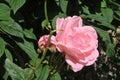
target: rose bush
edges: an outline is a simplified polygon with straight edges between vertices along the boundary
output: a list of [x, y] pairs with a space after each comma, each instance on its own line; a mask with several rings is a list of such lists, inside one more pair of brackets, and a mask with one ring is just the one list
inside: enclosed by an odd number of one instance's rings
[[[73, 71], [76, 72], [80, 70], [85, 66], [88, 66], [93, 64], [97, 59], [97, 58], [99, 55], [97, 48], [98, 45], [97, 34], [95, 30], [95, 29], [90, 26], [84, 26], [82, 25], [82, 21], [81, 17], [77, 16], [72, 16], [74, 17], [68, 17], [64, 19], [65, 18], [58, 18], [56, 22], [56, 36], [52, 36], [51, 39], [50, 44], [55, 45], [55, 46], [59, 52], [64, 53], [65, 55], [65, 59], [67, 63], [71, 66]], [[43, 51], [46, 47], [48, 38], [48, 35], [43, 35], [45, 36], [42, 36], [38, 42], [38, 45], [42, 47], [41, 48]]]
[[99, 55], [97, 48], [98, 45], [97, 34], [95, 30], [95, 29], [90, 26], [83, 26], [82, 24], [82, 20], [81, 18], [77, 16], [72, 16], [74, 17], [68, 17], [64, 19], [65, 18], [58, 18], [56, 24], [57, 29], [56, 40], [57, 41], [56, 46], [59, 52], [61, 52], [65, 54], [65, 59], [67, 63], [71, 66], [74, 72], [76, 72], [80, 70], [85, 66], [88, 66], [93, 64], [96, 60]]

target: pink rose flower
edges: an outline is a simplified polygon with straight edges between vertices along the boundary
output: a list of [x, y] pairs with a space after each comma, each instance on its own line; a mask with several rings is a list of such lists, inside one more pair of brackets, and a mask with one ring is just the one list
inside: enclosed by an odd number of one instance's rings
[[[38, 46], [42, 49], [40, 50], [44, 50], [46, 48], [49, 35], [45, 35], [41, 37], [38, 42]], [[55, 36], [52, 36], [50, 40], [50, 44], [49, 47], [54, 46], [55, 46], [56, 43]]]
[[74, 17], [68, 17], [64, 19], [65, 18], [58, 18], [56, 22], [57, 31], [56, 34], [56, 46], [59, 52], [61, 52], [65, 54], [65, 59], [67, 63], [71, 66], [73, 71], [76, 72], [80, 70], [85, 66], [88, 66], [93, 64], [97, 59], [97, 58], [99, 55], [97, 48], [98, 45], [97, 34], [94, 28], [90, 26], [84, 26], [82, 25], [82, 21], [81, 17], [77, 16], [72, 16]]

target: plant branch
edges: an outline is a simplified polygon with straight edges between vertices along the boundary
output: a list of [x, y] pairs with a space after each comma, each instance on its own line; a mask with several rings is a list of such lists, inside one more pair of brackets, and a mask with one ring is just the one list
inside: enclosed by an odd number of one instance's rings
[[[40, 66], [38, 65], [42, 65], [41, 64], [44, 59], [49, 47], [52, 34], [56, 31], [51, 31], [48, 38], [47, 44], [45, 50], [44, 50], [40, 61], [39, 64], [36, 64], [35, 67], [32, 68], [32, 71], [30, 75], [27, 80], [31, 80], [32, 76], [38, 68]], [[38, 57], [37, 56], [37, 58], [38, 58]]]

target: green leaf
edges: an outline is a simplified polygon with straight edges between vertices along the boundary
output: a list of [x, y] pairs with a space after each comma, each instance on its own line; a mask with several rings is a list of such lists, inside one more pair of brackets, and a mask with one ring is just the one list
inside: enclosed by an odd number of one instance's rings
[[36, 77], [36, 79], [34, 80], [39, 80], [40, 76], [41, 78], [42, 70], [42, 66], [43, 68], [42, 64], [40, 65], [39, 66], [35, 73]]
[[[28, 79], [31, 74], [33, 70], [30, 68], [26, 68], [26, 70], [25, 68], [23, 72], [24, 72], [25, 79], [23, 80], [28, 80]], [[33, 74], [31, 78], [31, 80], [32, 80], [32, 79], [34, 76]]]
[[[7, 59], [5, 61], [5, 69], [6, 69], [8, 73], [7, 72], [6, 76], [9, 75], [11, 75], [9, 76], [13, 79], [11, 80], [27, 80], [32, 71], [33, 70], [29, 68], [23, 69], [12, 62], [11, 60]], [[31, 76], [31, 78], [32, 78], [32, 77]]]
[[53, 75], [52, 76], [50, 79], [51, 80], [62, 80], [59, 73], [57, 72]]
[[47, 65], [43, 67], [41, 77], [40, 76], [39, 80], [47, 80], [49, 73], [49, 66]]
[[90, 14], [85, 17], [87, 17], [95, 20], [102, 23], [103, 22], [107, 22], [107, 18], [102, 16], [98, 14]]
[[120, 11], [115, 11], [115, 12], [120, 18]]
[[4, 40], [0, 37], [0, 58], [2, 56], [5, 50], [5, 46], [6, 44]]
[[94, 27], [98, 33], [99, 35], [102, 39], [102, 41], [106, 42], [105, 43], [106, 51], [106, 55], [109, 57], [113, 56], [115, 52], [115, 48], [114, 50], [115, 46], [112, 42], [111, 43], [110, 37], [108, 33], [108, 32], [105, 31], [99, 28], [95, 27]]
[[102, 0], [101, 3], [101, 7], [103, 8], [107, 7], [107, 5], [105, 1], [106, 0]]
[[110, 57], [114, 55], [115, 53], [115, 45], [111, 43], [108, 43], [107, 45], [106, 54], [109, 58]]
[[12, 55], [11, 54], [9, 50], [7, 49], [5, 49], [5, 54], [8, 59], [12, 61], [13, 61]]
[[104, 41], [108, 43], [112, 43], [111, 42], [108, 32], [105, 31], [99, 28], [95, 27], [94, 27], [98, 33], [99, 35], [102, 39]]
[[117, 6], [117, 7], [120, 11], [120, 4], [116, 2], [113, 0], [109, 0], [110, 2], [111, 3], [116, 6]]
[[13, 21], [1, 21], [0, 24], [0, 28], [5, 32], [11, 35], [18, 37], [23, 38], [23, 31], [20, 25]]
[[25, 78], [24, 74], [23, 69], [18, 66], [10, 61], [11, 60], [7, 59], [5, 61], [5, 68], [9, 74], [11, 76], [12, 80], [26, 80], [23, 78]]
[[83, 6], [82, 9], [84, 13], [89, 14], [90, 14], [89, 9], [87, 6]]
[[10, 13], [11, 9], [6, 5], [2, 3], [0, 3], [0, 20], [9, 20], [10, 18]]
[[120, 21], [120, 18], [118, 16], [114, 16], [115, 19], [119, 21]]
[[55, 0], [55, 1], [57, 5], [58, 7], [60, 3], [60, 0]]
[[25, 42], [16, 42], [17, 45], [23, 50], [24, 50], [27, 55], [33, 60], [37, 59], [36, 58], [37, 53], [36, 52], [34, 48], [34, 45], [32, 43], [25, 40], [23, 41]]
[[67, 9], [68, 1], [66, 0], [60, 0], [60, 7], [63, 12], [66, 13]]
[[25, 2], [25, 0], [5, 0], [8, 2], [12, 9], [14, 13], [15, 14], [19, 8], [23, 6]]
[[34, 33], [33, 34], [33, 29], [31, 28], [32, 29], [27, 30], [29, 29], [24, 29], [24, 33], [25, 37], [36, 40], [37, 39]]
[[7, 70], [3, 76], [3, 78], [4, 80], [8, 80], [9, 72], [8, 74]]
[[[39, 64], [41, 60], [40, 58], [36, 58], [35, 60], [30, 60], [29, 64], [30, 62], [30, 66], [31, 65]], [[39, 55], [38, 53], [37, 55]]]
[[115, 27], [113, 25], [109, 23], [107, 18], [103, 16], [96, 14], [92, 14], [85, 16], [85, 17], [93, 19], [101, 23], [99, 24], [102, 25], [108, 28], [115, 30]]
[[47, 28], [48, 23], [46, 19], [44, 20], [43, 20], [41, 24], [43, 30], [46, 26]]
[[109, 8], [101, 8], [102, 13], [104, 17], [106, 17], [108, 22], [111, 23], [113, 19], [113, 10]]
[[115, 30], [115, 26], [111, 24], [106, 22], [103, 22], [99, 25], [102, 25], [113, 30]]
[[80, 0], [78, 0], [79, 5], [82, 4], [82, 1]]
[[40, 71], [37, 71], [36, 76], [37, 77], [36, 80], [47, 80], [49, 73], [49, 66], [48, 65], [44, 66], [40, 65], [39, 69], [38, 70]]

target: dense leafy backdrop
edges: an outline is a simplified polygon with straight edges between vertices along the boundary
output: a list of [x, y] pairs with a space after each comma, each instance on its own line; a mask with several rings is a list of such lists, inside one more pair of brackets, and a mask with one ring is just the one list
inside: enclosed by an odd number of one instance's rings
[[[120, 2], [117, 0], [0, 0], [0, 80], [31, 80], [85, 80], [119, 80], [120, 78], [120, 44]], [[63, 55], [57, 52], [56, 53], [48, 51], [47, 54], [42, 62], [41, 61], [42, 52], [38, 51], [37, 52], [38, 47], [37, 42], [41, 35], [48, 34], [50, 33], [50, 27], [53, 31], [55, 28], [56, 18], [61, 17], [74, 16], [72, 15], [76, 15], [81, 16], [85, 25], [92, 25], [96, 30], [99, 36], [99, 43], [98, 48], [100, 55], [97, 61], [94, 65], [87, 67], [86, 67], [82, 70], [76, 73], [73, 72], [70, 68], [64, 61]]]

